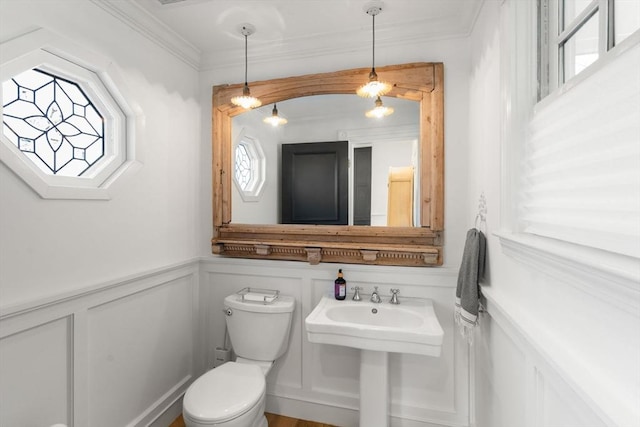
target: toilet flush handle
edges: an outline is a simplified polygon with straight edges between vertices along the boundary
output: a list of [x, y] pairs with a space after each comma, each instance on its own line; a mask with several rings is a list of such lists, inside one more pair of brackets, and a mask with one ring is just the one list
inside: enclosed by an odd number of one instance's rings
[[233, 313], [232, 309], [227, 307], [226, 306], [223, 310], [223, 311], [227, 316], [231, 316]]

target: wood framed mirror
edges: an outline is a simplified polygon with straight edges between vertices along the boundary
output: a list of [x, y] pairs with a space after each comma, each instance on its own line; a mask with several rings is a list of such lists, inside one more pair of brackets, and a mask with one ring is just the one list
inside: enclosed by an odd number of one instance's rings
[[[419, 103], [419, 188], [418, 193], [419, 212], [418, 227], [393, 227], [340, 225], [246, 224], [233, 223], [231, 205], [233, 166], [232, 118], [246, 111], [230, 103], [231, 98], [242, 92], [243, 84], [213, 86], [212, 106], [212, 138], [213, 224], [212, 253], [232, 257], [306, 261], [312, 264], [323, 262], [415, 266], [442, 266], [442, 247], [444, 224], [444, 73], [443, 63], [411, 63], [376, 68], [379, 78], [393, 84], [393, 90], [385, 96], [411, 100]], [[260, 99], [264, 106], [294, 98], [328, 94], [353, 94], [360, 85], [367, 81], [370, 68], [355, 69], [254, 82], [249, 83], [252, 95]]]

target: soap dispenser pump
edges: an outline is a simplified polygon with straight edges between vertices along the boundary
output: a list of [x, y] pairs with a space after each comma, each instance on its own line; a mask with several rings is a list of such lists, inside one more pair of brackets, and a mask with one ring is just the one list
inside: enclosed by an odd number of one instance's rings
[[334, 291], [335, 299], [338, 300], [344, 300], [346, 296], [346, 281], [343, 276], [342, 270], [340, 269], [339, 268], [338, 276], [335, 281], [334, 284]]

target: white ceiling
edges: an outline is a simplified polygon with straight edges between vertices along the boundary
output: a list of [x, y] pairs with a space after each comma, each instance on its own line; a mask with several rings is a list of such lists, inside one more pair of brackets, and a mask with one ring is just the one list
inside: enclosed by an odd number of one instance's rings
[[[97, 0], [105, 9], [110, 9], [131, 25], [142, 31], [198, 69], [209, 69], [237, 64], [244, 61], [243, 38], [238, 29], [245, 22], [256, 26], [256, 32], [249, 37], [249, 48], [252, 61], [289, 57], [305, 56], [312, 52], [316, 55], [326, 52], [347, 52], [371, 46], [372, 18], [364, 11], [370, 0], [184, 0], [164, 5], [158, 0], [132, 0], [114, 2], [103, 0]], [[401, 45], [406, 42], [467, 36], [471, 31], [484, 0], [388, 0], [383, 2], [383, 12], [376, 17], [376, 46]]]

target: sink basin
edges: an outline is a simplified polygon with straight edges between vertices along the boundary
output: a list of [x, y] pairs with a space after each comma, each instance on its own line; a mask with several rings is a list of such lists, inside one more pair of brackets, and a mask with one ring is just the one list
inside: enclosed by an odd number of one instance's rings
[[403, 298], [400, 304], [394, 305], [385, 302], [376, 304], [368, 301], [336, 300], [332, 297], [324, 296], [305, 321], [307, 335], [310, 342], [346, 346], [366, 350], [417, 354], [435, 356], [440, 355], [444, 333], [435, 314], [432, 301], [427, 299]]

